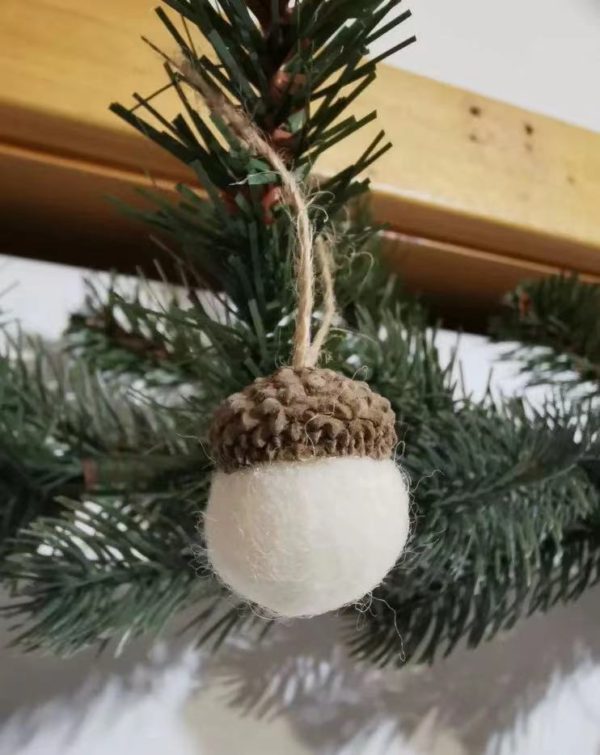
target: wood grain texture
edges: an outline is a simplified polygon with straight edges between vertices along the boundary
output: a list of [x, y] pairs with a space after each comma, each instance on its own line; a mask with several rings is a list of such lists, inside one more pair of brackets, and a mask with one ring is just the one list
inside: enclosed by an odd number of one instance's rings
[[[431, 311], [442, 318], [447, 326], [479, 331], [485, 324], [491, 314], [500, 310], [503, 295], [515, 288], [521, 281], [559, 274], [563, 271], [563, 267], [505, 255], [407, 234], [387, 233], [384, 238], [384, 250], [390, 269], [399, 275], [408, 290], [426, 300]], [[581, 279], [591, 283], [600, 284], [600, 275], [580, 273]]]
[[[474, 309], [483, 311], [521, 277], [567, 269], [600, 277], [600, 135], [389, 67], [381, 66], [378, 80], [356, 104], [357, 115], [378, 109], [378, 123], [332, 149], [316, 167], [324, 175], [343, 167], [383, 125], [396, 147], [369, 171], [374, 186], [373, 211], [377, 219], [389, 223], [396, 251], [392, 256], [411, 288], [422, 290], [450, 309], [474, 296]], [[147, 0], [28, 0], [2, 0], [0, 7], [0, 238], [1, 249], [89, 265], [131, 267], [153, 256], [145, 228], [117, 214], [104, 197], [111, 194], [134, 202], [133, 187], [153, 182], [168, 191], [176, 181], [190, 179], [181, 165], [130, 130], [106, 109], [111, 100], [130, 102], [133, 90], [148, 93], [164, 82], [161, 62], [139, 39], [143, 33], [168, 49], [173, 49]], [[161, 99], [161, 109], [173, 113], [176, 102], [167, 95]]]

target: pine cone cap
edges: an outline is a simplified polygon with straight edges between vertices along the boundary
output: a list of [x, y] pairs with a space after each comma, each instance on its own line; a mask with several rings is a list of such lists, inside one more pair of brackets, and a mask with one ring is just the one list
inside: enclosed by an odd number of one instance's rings
[[366, 383], [353, 380], [331, 370], [314, 368], [294, 369], [286, 366], [268, 377], [259, 378], [240, 392], [230, 396], [216, 409], [210, 432], [210, 442], [218, 467], [227, 472], [265, 462], [303, 460], [315, 458], [351, 456], [384, 459], [391, 457], [396, 442], [395, 417], [388, 400], [373, 392]]

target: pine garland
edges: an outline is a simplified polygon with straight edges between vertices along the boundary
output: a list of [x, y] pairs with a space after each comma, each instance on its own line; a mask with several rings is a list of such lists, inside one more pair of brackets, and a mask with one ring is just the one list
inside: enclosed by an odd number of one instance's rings
[[[168, 87], [180, 97], [181, 113], [169, 121], [159, 113], [160, 93], [136, 97], [134, 106], [113, 105], [113, 111], [187, 165], [205, 193], [180, 185], [176, 202], [157, 193], [145, 193], [152, 205], [135, 213], [180, 252], [186, 285], [162, 298], [150, 296], [145, 282], [134, 295], [121, 293], [116, 283], [104, 291], [91, 284], [85, 311], [73, 316], [61, 351], [50, 351], [36, 340], [12, 339], [0, 360], [0, 575], [11, 596], [7, 610], [21, 647], [69, 654], [89, 645], [124, 641], [145, 632], [158, 633], [183, 609], [192, 614], [189, 630], [201, 641], [220, 642], [230, 633], [262, 621], [234, 602], [208, 571], [202, 557], [202, 532], [195, 527], [205, 501], [212, 466], [205, 439], [211, 413], [221, 399], [287, 362], [295, 303], [291, 274], [291, 222], [272, 168], [245, 151], [223, 122], [206, 120], [179, 61], [184, 60], [253, 119], [309, 189], [315, 231], [335, 237], [336, 285], [341, 316], [326, 345], [327, 366], [351, 377], [358, 373], [396, 410], [405, 466], [413, 482], [414, 535], [408, 554], [378, 589], [360, 624], [353, 608], [346, 609], [349, 644], [358, 655], [380, 663], [429, 662], [464, 641], [473, 646], [512, 626], [520, 617], [572, 599], [600, 578], [600, 424], [595, 399], [600, 383], [597, 323], [598, 289], [572, 279], [555, 278], [524, 285], [509, 301], [505, 314], [492, 326], [495, 337], [517, 341], [526, 374], [556, 387], [543, 407], [534, 410], [524, 399], [470, 398], [457, 385], [455, 364], [442, 365], [436, 347], [436, 333], [423, 306], [405, 296], [381, 263], [376, 232], [355, 200], [368, 191], [368, 182], [358, 176], [389, 147], [382, 133], [340, 173], [318, 182], [313, 171], [317, 157], [376, 116], [346, 116], [347, 109], [374, 79], [377, 59], [364, 60], [369, 44], [410, 18], [396, 0], [302, 0], [296, 3], [250, 0], [166, 0], [157, 12], [179, 51], [163, 58]], [[195, 39], [200, 33], [212, 44], [213, 57], [198, 53]], [[219, 293], [197, 292], [204, 279]]]

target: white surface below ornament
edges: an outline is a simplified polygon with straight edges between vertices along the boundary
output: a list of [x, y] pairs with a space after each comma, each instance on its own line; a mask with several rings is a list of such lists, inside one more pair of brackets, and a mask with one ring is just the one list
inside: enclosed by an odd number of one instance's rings
[[404, 475], [392, 459], [378, 460], [367, 457], [330, 457], [304, 461], [277, 461], [231, 472], [217, 471], [214, 476], [205, 517], [205, 532], [209, 559], [218, 577], [237, 594], [261, 607], [271, 615], [283, 617], [313, 616], [331, 611], [361, 599], [379, 584], [398, 559], [406, 542], [409, 529], [409, 495]]

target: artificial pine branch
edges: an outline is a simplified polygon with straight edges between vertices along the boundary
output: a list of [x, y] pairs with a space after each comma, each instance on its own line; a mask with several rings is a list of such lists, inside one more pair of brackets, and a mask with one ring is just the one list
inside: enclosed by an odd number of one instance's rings
[[507, 356], [521, 360], [523, 371], [528, 374], [530, 383], [558, 383], [564, 386], [578, 386], [582, 383], [587, 383], [588, 393], [597, 394], [600, 384], [600, 290], [598, 286], [583, 282], [576, 277], [563, 275], [523, 283], [505, 299], [505, 312], [492, 323], [492, 333], [499, 339], [517, 341], [521, 345], [508, 351]]
[[[301, 178], [307, 179], [316, 157], [367, 121], [349, 116], [340, 129], [339, 117], [361, 89], [373, 81], [375, 62], [362, 60], [377, 27], [397, 2], [311, 3], [306, 0], [289, 8], [284, 14], [262, 6], [260, 29], [243, 4], [227, 1], [220, 4], [220, 15], [207, 3], [194, 0], [169, 0], [168, 4], [211, 42], [217, 62], [202, 56], [162, 10], [158, 13], [179, 49], [179, 57], [218, 91], [244, 110]], [[243, 321], [259, 318], [267, 332], [295, 308], [289, 250], [294, 229], [282, 204], [279, 178], [269, 166], [249, 153], [218, 118], [212, 117], [213, 127], [197, 109], [197, 96], [193, 82], [176, 60], [167, 57], [167, 74], [181, 102], [182, 112], [169, 122], [158, 113], [153, 95], [139, 98], [133, 108], [113, 104], [114, 112], [192, 168], [209, 197], [209, 203], [187, 187], [179, 187], [180, 201], [176, 206], [156, 196], [157, 211], [143, 214], [144, 219], [176, 239], [183, 256], [226, 293]], [[314, 182], [307, 196], [313, 205], [313, 221], [318, 231], [328, 231], [339, 210], [351, 199], [366, 191], [369, 182], [356, 179], [388, 146], [380, 134], [357, 161], [319, 185]], [[338, 81], [335, 87], [323, 88], [324, 82]], [[407, 14], [399, 15], [398, 24], [407, 19]]]
[[183, 407], [166, 412], [148, 399], [135, 395], [127, 386], [111, 384], [80, 365], [73, 365], [65, 356], [50, 351], [38, 340], [20, 337], [11, 341], [0, 361], [0, 393], [3, 410], [0, 414], [0, 461], [3, 470], [1, 486], [3, 493], [0, 509], [0, 554], [10, 551], [12, 537], [39, 515], [46, 515], [54, 511], [53, 501], [60, 496], [77, 496], [100, 489], [105, 493], [163, 491], [172, 486], [198, 485], [200, 470], [208, 472], [209, 464], [204, 450], [192, 432], [197, 426], [196, 417]]
[[[14, 640], [30, 651], [43, 647], [66, 656], [87, 644], [132, 638], [143, 632], [158, 633], [176, 612], [194, 601], [219, 593], [219, 586], [210, 579], [202, 579], [202, 570], [194, 567], [193, 543], [182, 529], [182, 518], [168, 518], [155, 507], [150, 508], [141, 501], [105, 500], [61, 500], [61, 510], [53, 517], [42, 517], [21, 531], [17, 545], [2, 568], [17, 599], [4, 610], [8, 617], [18, 616], [20, 624], [28, 622]], [[61, 565], [59, 571], [52, 567], [57, 558]]]
[[111, 281], [108, 286], [101, 287], [92, 280], [88, 280], [84, 308], [71, 316], [65, 338], [67, 348], [73, 357], [84, 360], [88, 367], [106, 374], [136, 376], [149, 386], [173, 386], [199, 377], [203, 351], [207, 349], [197, 330], [179, 328], [176, 320], [181, 319], [186, 298], [182, 290], [167, 285], [168, 295], [160, 295], [148, 281], [141, 281], [133, 293], [120, 291], [116, 281]]

